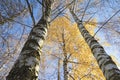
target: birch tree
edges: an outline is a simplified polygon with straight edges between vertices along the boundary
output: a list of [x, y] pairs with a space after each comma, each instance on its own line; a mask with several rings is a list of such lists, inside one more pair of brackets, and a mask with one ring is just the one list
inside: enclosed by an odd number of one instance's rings
[[[94, 79], [92, 78], [96, 79], [100, 80], [100, 79], [104, 80], [104, 76], [103, 76], [101, 71], [99, 69], [96, 63], [96, 61], [93, 57], [89, 48], [86, 44], [86, 43], [80, 34], [79, 30], [78, 29], [76, 23], [72, 24], [69, 19], [67, 19], [71, 16], [67, 16], [65, 17], [60, 17], [54, 20], [51, 24], [50, 29], [49, 27], [49, 32], [48, 39], [45, 41], [49, 43], [52, 42], [53, 45], [48, 45], [52, 47], [49, 51], [49, 56], [51, 53], [53, 57], [56, 58], [60, 59], [62, 64], [61, 63], [61, 67], [63, 71], [60, 72], [63, 73], [63, 77], [62, 75], [60, 77], [66, 80], [73, 80], [73, 79], [77, 80], [81, 79], [85, 80]], [[88, 27], [87, 26], [89, 25], [86, 25], [87, 29], [91, 30], [92, 35], [93, 34], [94, 26], [97, 24], [91, 25], [92, 27], [92, 29]], [[59, 48], [58, 49], [54, 49], [58, 46], [54, 46], [58, 44], [59, 46]], [[48, 53], [47, 51], [46, 55]], [[56, 60], [55, 58], [54, 60]], [[62, 24], [63, 23], [65, 24]], [[55, 50], [52, 50], [53, 49]], [[61, 51], [58, 51], [59, 50]], [[85, 53], [87, 54], [84, 54]], [[93, 65], [95, 66], [92, 66]], [[54, 75], [55, 77], [55, 74]]]
[[117, 66], [109, 55], [108, 56], [104, 49], [99, 43], [99, 42], [96, 41], [98, 40], [94, 40], [96, 39], [92, 36], [90, 34], [86, 29], [83, 24], [81, 20], [78, 19], [78, 18], [72, 10], [71, 8], [70, 11], [74, 19], [78, 26], [79, 30], [81, 33], [81, 34], [84, 38], [91, 50], [98, 63], [98, 64], [104, 75], [106, 79], [107, 80], [119, 80], [120, 78], [120, 71]]
[[9, 80], [38, 80], [39, 64], [41, 52], [41, 49], [46, 36], [47, 36], [48, 23], [49, 21], [51, 10], [51, 6], [53, 2], [53, 0], [44, 0], [42, 1], [44, 9], [43, 12], [43, 14], [41, 18], [38, 22], [33, 28], [31, 31], [29, 37], [28, 35], [28, 39], [24, 45], [24, 46], [18, 58], [13, 67], [9, 73], [9, 74], [6, 79]]
[[[0, 37], [2, 38], [3, 42], [2, 42], [0, 38], [0, 43], [3, 45], [0, 45], [0, 49], [2, 53], [6, 50], [6, 54], [5, 52], [4, 55], [11, 53], [18, 53], [17, 51], [21, 49], [20, 45], [24, 44], [24, 42], [26, 42], [20, 53], [20, 55], [14, 65], [12, 69], [7, 77], [7, 80], [37, 80], [39, 68], [39, 67], [44, 64], [39, 64], [40, 61], [45, 64], [43, 69], [45, 70], [40, 69], [40, 72], [45, 72], [40, 74], [38, 75], [43, 76], [40, 79], [50, 80], [57, 79], [59, 80], [64, 78], [64, 80], [87, 80], [91, 79], [100, 80], [104, 80], [104, 75], [107, 80], [118, 80], [119, 78], [120, 72], [114, 61], [108, 56], [103, 48], [105, 46], [101, 46], [97, 41], [98, 40], [102, 38], [99, 36], [96, 38], [100, 38], [95, 40], [94, 36], [92, 36], [91, 32], [96, 35], [99, 31], [108, 22], [111, 18], [106, 22], [105, 23], [105, 18], [111, 14], [119, 9], [119, 2], [116, 0], [61, 0], [55, 0], [54, 6], [52, 11], [51, 10], [52, 0], [15, 0], [17, 1], [11, 0], [1, 0], [0, 7], [0, 26], [6, 23], [6, 22], [10, 23], [14, 22], [19, 24], [24, 25], [23, 31], [17, 31], [16, 29], [19, 29], [16, 25], [12, 26], [14, 30], [10, 29], [9, 30], [8, 32], [5, 32], [6, 28], [5, 26], [0, 27]], [[1, 67], [5, 67], [4, 71], [0, 68], [0, 74], [1, 72], [5, 72], [5, 68], [6, 69], [10, 69], [12, 64], [9, 66], [2, 60], [5, 60], [4, 56], [0, 56], [0, 66]], [[17, 45], [15, 41], [11, 41], [19, 37], [13, 36], [18, 32], [18, 35], [21, 36], [26, 32], [28, 32], [24, 34], [28, 35], [29, 34], [28, 38], [23, 39], [23, 37], [21, 37], [22, 41], [20, 44], [19, 40]], [[72, 4], [73, 8], [71, 12], [73, 15], [73, 17], [78, 25], [78, 29], [75, 23], [74, 27], [73, 25], [73, 20], [70, 21], [71, 17], [69, 13], [68, 9]], [[89, 24], [96, 24], [96, 22], [90, 20], [94, 17], [97, 20], [101, 19], [98, 21], [97, 28], [96, 27], [93, 31], [93, 26], [90, 25], [89, 30], [86, 26], [86, 22], [89, 26]], [[43, 46], [45, 49], [42, 48], [42, 46], [48, 31], [47, 32], [48, 28], [49, 28], [49, 32], [50, 38], [52, 38], [51, 42], [47, 39], [44, 46]], [[17, 55], [12, 55], [11, 59], [14, 59], [13, 61], [8, 59], [9, 57], [6, 56], [7, 62], [12, 62], [15, 61], [15, 57], [17, 57]], [[113, 26], [112, 24], [112, 28], [106, 28], [105, 35], [107, 31], [111, 32], [116, 30]], [[55, 21], [56, 29], [51, 29], [48, 26], [49, 23], [52, 23], [49, 25], [53, 28], [54, 21]], [[107, 33], [108, 34], [109, 34], [110, 41], [118, 41], [116, 40], [117, 39], [113, 40], [110, 38], [115, 35]], [[57, 31], [60, 27], [64, 27], [64, 31], [63, 28], [59, 34]], [[117, 15], [113, 21], [119, 21], [118, 19], [119, 15], [118, 16]], [[80, 32], [81, 32], [86, 41], [83, 41]], [[60, 37], [60, 41], [55, 41], [56, 37]], [[97, 12], [101, 14], [99, 15], [101, 16], [97, 17], [95, 15]], [[41, 53], [43, 53], [45, 60], [41, 58]], [[49, 22], [50, 14], [51, 12], [52, 12], [51, 22], [50, 20]], [[30, 31], [31, 29], [30, 35], [28, 29], [24, 29], [28, 26]], [[98, 28], [100, 28], [95, 34], [94, 33], [94, 31]], [[21, 13], [22, 14], [28, 17], [21, 17]], [[98, 62], [100, 69], [98, 67], [98, 65], [96, 65], [96, 61]], [[3, 73], [2, 76], [3, 77], [7, 76], [5, 75], [7, 74]], [[101, 27], [98, 26], [99, 24], [103, 24], [103, 26]], [[117, 28], [117, 33], [119, 34], [119, 28]], [[12, 38], [12, 39], [5, 38], [8, 36]], [[110, 5], [106, 4], [106, 2], [110, 2]], [[111, 9], [107, 7], [109, 6], [114, 10], [109, 10]], [[42, 19], [38, 20], [39, 15]], [[26, 19], [25, 22], [22, 22], [21, 19], [23, 20]], [[114, 26], [119, 27], [120, 26], [115, 24]], [[15, 50], [11, 49], [11, 45], [12, 46]], [[52, 55], [51, 59], [47, 56], [49, 56]], [[2, 43], [5, 42], [6, 44], [3, 48], [4, 43]], [[64, 19], [60, 20], [61, 19], [64, 15]], [[81, 20], [78, 19], [78, 17], [81, 17]], [[42, 13], [42, 17], [40, 15], [41, 11]], [[96, 60], [94, 59], [93, 55], [95, 56]], [[13, 33], [12, 37], [11, 36], [11, 32]], [[118, 44], [116, 43], [119, 48], [119, 42]], [[30, 12], [27, 15], [26, 12]], [[33, 27], [29, 26], [33, 24]], [[66, 12], [68, 16], [70, 17], [66, 16]], [[47, 54], [49, 53], [54, 53], [52, 54]], [[89, 48], [87, 45], [88, 42]], [[93, 56], [91, 53], [92, 50]], [[1, 74], [0, 75], [0, 80], [1, 78]], [[39, 8], [38, 4], [40, 4]], [[38, 21], [37, 25], [36, 21]], [[12, 31], [16, 31], [16, 32], [12, 32]], [[102, 35], [101, 33], [102, 37], [105, 37]], [[57, 57], [57, 61], [56, 59], [55, 57]], [[52, 66], [52, 70], [51, 68], [50, 66]], [[74, 15], [77, 14], [78, 16]], [[113, 52], [116, 53], [117, 51]], [[8, 24], [7, 27], [9, 27]], [[119, 38], [118, 35], [117, 38]], [[116, 50], [118, 50], [117, 47]], [[50, 63], [53, 62], [53, 64]], [[101, 68], [102, 71], [100, 71]], [[56, 73], [57, 71], [58, 75]], [[16, 45], [15, 47], [13, 46]], [[50, 47], [47, 46], [52, 46]], [[52, 61], [54, 60], [55, 62]]]

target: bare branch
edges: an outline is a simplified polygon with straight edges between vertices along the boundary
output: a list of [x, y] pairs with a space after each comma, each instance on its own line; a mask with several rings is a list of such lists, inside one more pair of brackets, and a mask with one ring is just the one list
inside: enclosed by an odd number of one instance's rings
[[33, 22], [33, 26], [35, 26], [35, 20], [32, 9], [31, 8], [30, 4], [28, 0], [26, 0], [27, 5], [29, 10], [30, 15]]
[[72, 80], [76, 80], [75, 79], [72, 75], [68, 74], [72, 79]]
[[42, 4], [43, 3], [38, 0], [37, 1], [38, 3], [44, 7], [44, 5]]
[[60, 14], [72, 4], [75, 0], [73, 0], [71, 3], [67, 4], [65, 8], [58, 13], [49, 23], [50, 23], [56, 19]]
[[120, 9], [115, 13], [103, 24], [95, 33], [93, 37], [95, 37], [95, 36], [103, 27], [104, 26], [116, 15], [120, 12]]
[[89, 0], [86, 7], [85, 8], [85, 9], [82, 16], [81, 21], [83, 20], [85, 13], [89, 5], [90, 1], [91, 0]]

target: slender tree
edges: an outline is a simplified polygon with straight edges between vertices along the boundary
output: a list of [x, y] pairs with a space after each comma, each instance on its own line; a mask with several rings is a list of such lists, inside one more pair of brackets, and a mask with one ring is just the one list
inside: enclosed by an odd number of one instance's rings
[[37, 24], [38, 25], [35, 25], [31, 31], [29, 37], [28, 35], [28, 39], [25, 44], [20, 54], [20, 55], [15, 63], [8, 76], [7, 75], [7, 80], [38, 80], [39, 64], [40, 60], [41, 50], [43, 43], [47, 34], [48, 24], [50, 16], [51, 10], [51, 6], [53, 2], [53, 0], [43, 0], [43, 4], [44, 10], [43, 14], [41, 18]]
[[95, 38], [91, 35], [90, 34], [86, 29], [83, 24], [81, 20], [79, 20], [75, 13], [74, 13], [72, 9], [70, 9], [70, 11], [74, 19], [78, 26], [79, 30], [81, 33], [81, 34], [87, 43], [91, 50], [98, 63], [98, 64], [104, 75], [106, 79], [107, 80], [119, 80], [120, 78], [120, 71], [114, 62], [109, 55], [108, 56], [104, 49], [99, 43], [99, 41], [98, 43], [96, 39], [95, 41]]
[[58, 59], [58, 79], [56, 80], [60, 80], [60, 59]]
[[68, 67], [68, 61], [66, 49], [66, 45], [64, 35], [65, 37], [64, 32], [64, 28], [63, 31], [62, 36], [63, 46], [62, 46], [64, 58], [63, 63], [64, 76], [64, 80], [68, 80], [68, 70], [67, 65]]

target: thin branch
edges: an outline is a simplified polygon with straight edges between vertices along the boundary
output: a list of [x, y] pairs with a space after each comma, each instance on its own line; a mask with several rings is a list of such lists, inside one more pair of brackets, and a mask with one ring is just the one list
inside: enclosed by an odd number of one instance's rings
[[38, 3], [44, 7], [44, 5], [42, 4], [43, 3], [38, 0], [36, 0]]
[[[8, 12], [9, 8], [10, 7], [6, 6], [7, 8], [7, 9], [3, 7], [4, 11], [5, 9], [6, 15], [7, 16], [2, 16], [2, 15], [0, 16], [4, 19], [1, 21], [0, 20], [0, 24], [4, 24], [5, 22], [10, 21], [10, 20], [15, 18], [20, 15], [26, 11], [27, 11], [27, 9], [19, 10], [21, 11], [17, 13], [11, 16], [10, 16]], [[4, 0], [2, 0], [5, 6], [6, 5], [7, 5]], [[5, 17], [8, 16], [10, 18]]]
[[63, 61], [64, 60], [56, 55], [52, 54], [51, 54], [50, 55], [55, 57]]
[[86, 24], [88, 24], [93, 17], [94, 16], [96, 16], [94, 15], [98, 12], [97, 11], [87, 20]]
[[90, 75], [93, 70], [97, 69], [99, 68], [91, 68], [85, 75], [80, 78], [80, 80]]
[[30, 28], [32, 28], [32, 26], [27, 25], [18, 21], [11, 19], [9, 20], [11, 20], [22, 25], [26, 26]]
[[[20, 22], [16, 21], [12, 18], [8, 18], [6, 19], [2, 22], [6, 22], [11, 20], [22, 25], [26, 26], [30, 28], [33, 28], [31, 26], [24, 24]], [[5, 10], [6, 12], [8, 16], [9, 16], [9, 15], [6, 9]], [[18, 15], [22, 14], [20, 13], [16, 14]], [[24, 11], [25, 10], [21, 11], [24, 12]], [[3, 16], [2, 16], [3, 18], [5, 17]], [[4, 1], [5, 0], [3, 0], [3, 1]], [[15, 15], [15, 17], [16, 17], [16, 16]], [[0, 24], [1, 24], [1, 23], [0, 22]]]
[[75, 10], [76, 0], [75, 0], [73, 6], [72, 10], [74, 11]]
[[76, 80], [75, 79], [72, 75], [68, 74], [72, 79], [72, 80]]
[[8, 22], [7, 21], [9, 22], [10, 20], [22, 25], [26, 26], [30, 28], [31, 28], [33, 27], [26, 24], [22, 23], [11, 18], [8, 18], [4, 21]]
[[120, 33], [120, 31], [115, 30], [115, 33], [116, 31], [119, 35]]
[[69, 59], [72, 55], [71, 53], [68, 57], [68, 61]]
[[7, 48], [8, 53], [10, 53], [10, 49], [8, 40], [6, 39], [1, 35], [0, 36], [4, 42], [3, 41], [3, 46], [5, 41], [6, 42]]
[[7, 41], [1, 34], [0, 36], [6, 43]]
[[62, 8], [58, 8], [62, 5], [60, 4], [51, 12], [53, 12], [52, 15], [53, 15], [57, 12], [56, 9], [60, 10], [64, 8], [65, 6], [60, 7]]
[[30, 15], [33, 22], [33, 26], [35, 26], [35, 20], [32, 9], [31, 8], [30, 4], [28, 0], [26, 0], [27, 5], [29, 10]]
[[87, 65], [89, 66], [87, 62], [83, 62], [83, 63], [71, 61], [68, 60], [68, 63], [80, 64], [84, 65], [82, 64]]
[[5, 22], [14, 21], [15, 22], [22, 25], [26, 26], [30, 28], [31, 28], [33, 27], [26, 24], [22, 23], [11, 18], [8, 18], [3, 21]]
[[90, 2], [90, 0], [89, 0], [86, 7], [85, 8], [85, 9], [82, 16], [81, 21], [82, 21], [85, 15], [85, 13], [87, 9]]
[[117, 14], [120, 12], [120, 9], [115, 13], [103, 24], [95, 33], [93, 37], [95, 37], [95, 36], [103, 27], [104, 26]]
[[20, 42], [21, 41], [23, 36], [25, 32], [25, 27], [23, 27], [23, 30], [21, 35], [20, 38], [15, 46], [15, 51], [14, 49], [13, 54], [15, 54], [18, 50], [18, 49]]
[[72, 4], [75, 0], [74, 0], [70, 3], [62, 10], [48, 23], [50, 23], [56, 19], [64, 10]]

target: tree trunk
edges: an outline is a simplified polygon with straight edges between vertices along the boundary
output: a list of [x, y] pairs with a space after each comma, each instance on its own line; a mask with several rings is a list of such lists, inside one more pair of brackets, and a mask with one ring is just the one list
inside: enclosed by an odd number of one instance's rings
[[81, 33], [81, 34], [87, 43], [91, 50], [98, 63], [98, 64], [104, 75], [106, 79], [107, 80], [120, 80], [120, 71], [114, 62], [109, 55], [108, 56], [104, 49], [97, 41], [96, 39], [95, 41], [95, 38], [89, 34], [89, 33], [84, 26], [83, 27], [82, 20], [81, 22], [72, 10], [70, 10], [71, 13], [74, 19], [78, 26], [79, 30]]
[[63, 53], [64, 57], [63, 64], [64, 78], [64, 80], [68, 80], [68, 72], [67, 68], [68, 62], [66, 50], [65, 47], [66, 47], [65, 43], [66, 45], [64, 35], [64, 30], [63, 28], [62, 38], [63, 44], [62, 49], [63, 47]]
[[34, 26], [30, 33], [28, 37], [28, 39], [24, 45], [24, 46], [18, 58], [13, 67], [9, 73], [9, 74], [6, 79], [7, 80], [38, 80], [39, 65], [41, 52], [41, 49], [46, 36], [47, 36], [48, 23], [48, 19], [50, 16], [51, 10], [51, 6], [53, 1], [51, 0], [43, 0], [45, 10], [41, 18], [37, 24], [37, 25]]
[[64, 53], [64, 58], [65, 56], [63, 63], [64, 76], [64, 80], [68, 80], [68, 74], [67, 67], [68, 63], [67, 59], [67, 55], [68, 54]]
[[60, 80], [60, 59], [58, 59], [58, 80]]

